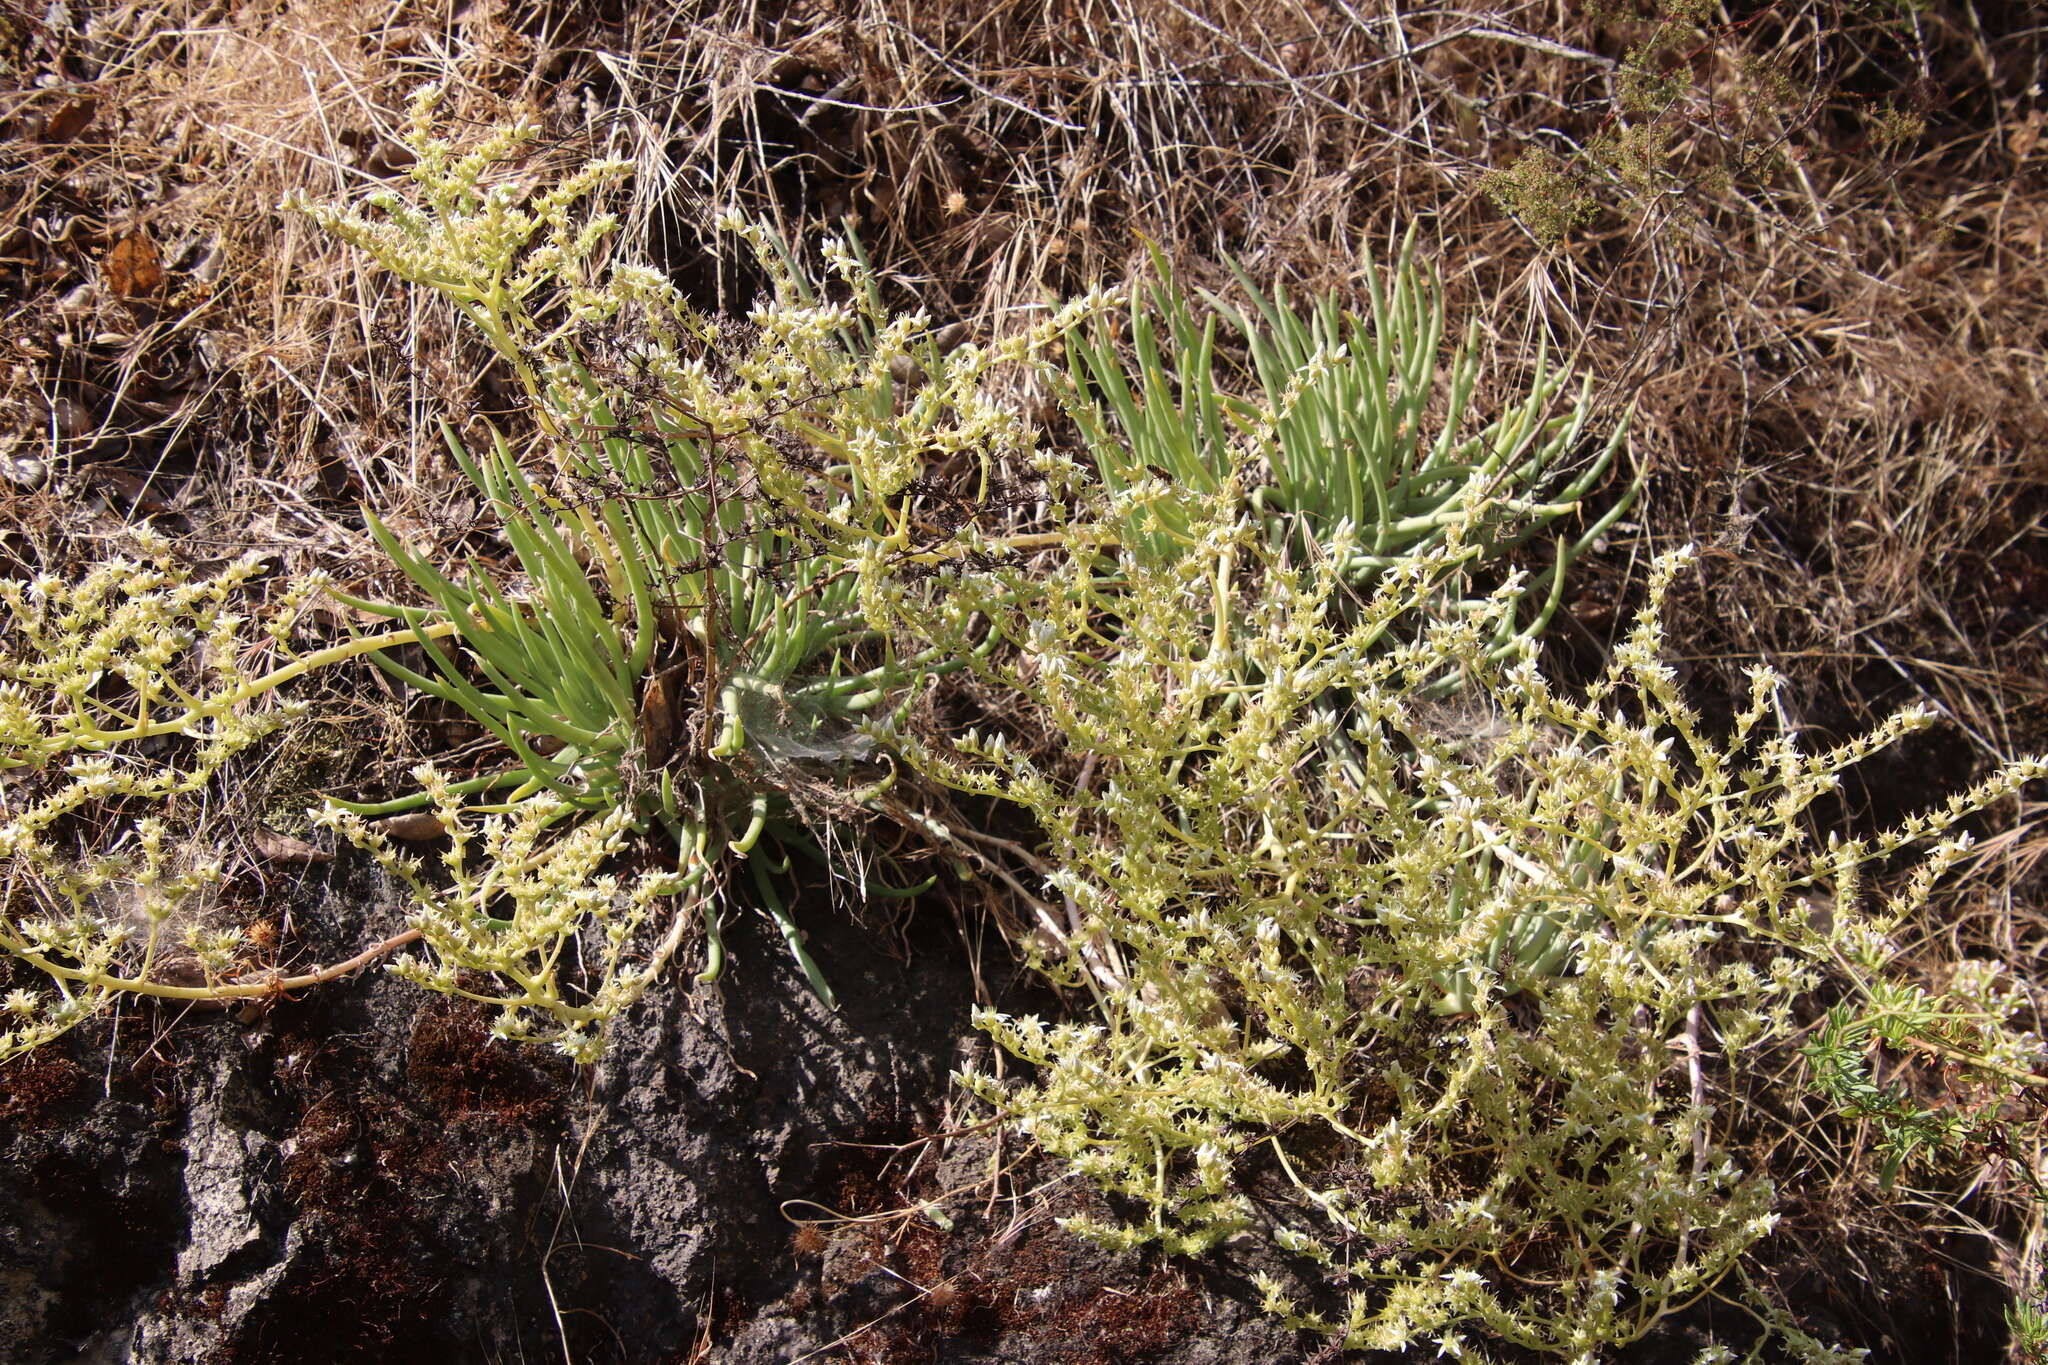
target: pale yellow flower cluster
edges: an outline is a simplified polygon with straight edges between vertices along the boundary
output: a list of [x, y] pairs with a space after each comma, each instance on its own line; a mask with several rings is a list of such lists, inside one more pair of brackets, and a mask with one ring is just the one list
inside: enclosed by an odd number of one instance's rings
[[[1772, 1172], [1743, 1169], [1727, 1119], [1697, 1101], [1686, 1058], [1723, 1090], [1740, 1056], [1795, 1039], [1825, 992], [1847, 991], [1898, 1018], [1925, 996], [1895, 994], [1897, 938], [1960, 852], [1955, 826], [2048, 770], [2021, 762], [1874, 841], [1814, 840], [1809, 819], [1845, 769], [1932, 721], [1915, 710], [1818, 754], [1771, 730], [1779, 679], [1760, 669], [1730, 732], [1715, 736], [1682, 700], [1666, 657], [1660, 608], [1683, 557], [1658, 563], [1645, 610], [1584, 702], [1554, 691], [1527, 651], [1493, 657], [1514, 582], [1479, 609], [1443, 610], [1462, 555], [1459, 538], [1393, 568], [1367, 602], [1345, 602], [1331, 565], [1300, 568], [1244, 517], [1228, 489], [1176, 503], [1187, 547], [1178, 559], [1125, 557], [1112, 577], [1088, 554], [1049, 574], [997, 568], [926, 604], [900, 603], [906, 626], [957, 650], [991, 626], [1006, 643], [980, 670], [1054, 738], [1043, 752], [1090, 755], [1092, 778], [1076, 787], [1000, 735], [969, 733], [948, 746], [899, 738], [908, 762], [935, 780], [1024, 808], [1041, 828], [1051, 898], [1033, 949], [1047, 975], [1094, 998], [1092, 1017], [1060, 1023], [981, 1012], [976, 1022], [1030, 1070], [1026, 1083], [975, 1070], [960, 1077], [1043, 1147], [1141, 1211], [1130, 1222], [1077, 1217], [1068, 1226], [1104, 1244], [1193, 1254], [1239, 1235], [1264, 1235], [1312, 1271], [1264, 1286], [1271, 1311], [1354, 1349], [1426, 1348], [1476, 1361], [1484, 1338], [1590, 1363], [1721, 1281], [1775, 1222]], [[1971, 967], [1942, 1006], [1980, 1031], [1979, 1063], [2018, 1065], [2040, 1042], [2004, 1028], [2017, 998]], [[1856, 872], [1911, 845], [1927, 850], [1916, 874], [1887, 902], [1865, 904]], [[1447, 675], [1463, 679], [1458, 708], [1488, 717], [1482, 733], [1449, 726], [1417, 695]], [[1777, 1308], [1758, 1307], [1804, 1361], [1853, 1359], [1802, 1336]], [[1512, 1273], [1526, 1250], [1548, 1267], [1533, 1283]], [[1133, 488], [1115, 511], [1143, 510], [1148, 495]]]

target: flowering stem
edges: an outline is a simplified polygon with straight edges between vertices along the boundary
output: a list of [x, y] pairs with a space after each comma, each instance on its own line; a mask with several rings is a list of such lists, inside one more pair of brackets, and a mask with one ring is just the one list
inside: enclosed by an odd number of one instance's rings
[[153, 737], [187, 732], [196, 719], [216, 715], [237, 705], [271, 691], [305, 673], [367, 653], [404, 644], [444, 637], [455, 632], [458, 627], [450, 621], [362, 637], [309, 654], [208, 701], [193, 705], [184, 715], [170, 720], [142, 723], [117, 731], [96, 731], [80, 743], [65, 747], [98, 748]]
[[111, 977], [58, 964], [31, 950], [15, 949], [23, 960], [54, 977], [81, 982], [103, 990], [177, 1000], [204, 1002], [273, 996], [326, 983], [363, 968], [380, 957], [421, 938], [421, 931], [414, 927], [381, 942], [342, 963], [292, 977], [285, 977], [272, 973], [257, 981], [237, 981], [204, 986], [180, 986], [139, 978]]

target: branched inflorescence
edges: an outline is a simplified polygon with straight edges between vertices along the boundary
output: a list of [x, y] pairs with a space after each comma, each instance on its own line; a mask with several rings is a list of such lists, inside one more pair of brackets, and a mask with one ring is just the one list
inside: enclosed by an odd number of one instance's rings
[[[960, 789], [1016, 802], [1043, 830], [1050, 875], [1034, 948], [1043, 971], [1094, 1000], [1076, 1023], [983, 1012], [980, 1024], [1036, 1074], [1027, 1085], [972, 1071], [961, 1078], [1049, 1150], [1131, 1203], [1133, 1218], [1072, 1224], [1096, 1240], [1194, 1253], [1245, 1232], [1265, 1236], [1315, 1270], [1309, 1290], [1266, 1282], [1272, 1311], [1356, 1348], [1433, 1347], [1477, 1359], [1485, 1339], [1589, 1361], [1719, 1283], [1775, 1222], [1773, 1173], [1745, 1168], [1717, 1097], [1734, 1089], [1737, 1059], [1796, 1036], [1823, 989], [1881, 1001], [1901, 933], [1963, 844], [1957, 825], [2045, 770], [2017, 763], [1930, 814], [1872, 840], [1813, 840], [1810, 817], [1845, 769], [1931, 721], [1902, 712], [1869, 736], [1814, 754], [1771, 728], [1778, 679], [1762, 669], [1729, 733], [1714, 735], [1682, 700], [1662, 653], [1660, 606], [1680, 558], [1659, 564], [1643, 615], [1583, 702], [1553, 690], [1525, 647], [1500, 660], [1491, 646], [1520, 586], [1509, 582], [1482, 612], [1437, 610], [1460, 559], [1458, 538], [1390, 569], [1369, 601], [1337, 610], [1341, 556], [1291, 563], [1226, 490], [1174, 516], [1190, 547], [1179, 558], [1077, 556], [1051, 579], [1002, 572], [903, 610], [916, 629], [957, 644], [983, 619], [1016, 646], [980, 666], [1057, 738], [1050, 752], [1092, 756], [1081, 782], [989, 732], [905, 745], [919, 769]], [[2018, 1066], [2035, 1041], [2007, 1033], [1996, 1008], [1975, 1011], [1978, 1064]], [[1858, 870], [1919, 845], [1930, 849], [1900, 893], [1867, 905]], [[1452, 704], [1420, 697], [1449, 672], [1463, 684]]]
[[49, 1041], [122, 993], [192, 1000], [263, 994], [272, 984], [242, 979], [239, 933], [189, 913], [196, 897], [220, 878], [219, 860], [188, 855], [185, 818], [223, 765], [300, 712], [276, 690], [309, 671], [414, 637], [405, 631], [300, 654], [291, 645], [299, 609], [322, 589], [318, 579], [301, 580], [274, 595], [259, 622], [245, 615], [263, 563], [252, 555], [207, 576], [189, 573], [162, 538], [144, 528], [134, 533], [138, 556], [107, 561], [71, 583], [55, 577], [0, 582], [0, 781], [0, 858], [7, 866], [6, 899], [0, 907], [0, 948], [40, 975], [40, 988], [21, 986], [8, 994], [0, 1058]]
[[687, 890], [701, 875], [703, 849], [691, 850], [682, 873], [651, 871], [623, 879], [613, 869], [634, 825], [630, 807], [621, 804], [560, 834], [550, 827], [566, 811], [559, 801], [542, 795], [507, 812], [476, 818], [441, 774], [429, 765], [416, 771], [450, 840], [440, 859], [445, 877], [428, 877], [419, 860], [400, 853], [380, 829], [335, 806], [322, 818], [368, 852], [409, 889], [417, 902], [412, 922], [432, 951], [432, 960], [409, 955], [393, 963], [394, 972], [427, 989], [492, 1006], [499, 1012], [494, 1034], [511, 1040], [549, 1043], [578, 1061], [595, 1061], [603, 1048], [603, 1025], [637, 1000], [675, 949], [681, 921], [653, 954], [642, 953], [641, 935], [661, 900]]

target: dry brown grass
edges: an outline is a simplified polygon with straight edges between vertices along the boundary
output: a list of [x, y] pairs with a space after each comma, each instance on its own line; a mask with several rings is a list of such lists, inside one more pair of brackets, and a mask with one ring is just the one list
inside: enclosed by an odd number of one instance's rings
[[[1702, 658], [1780, 657], [1840, 709], [1922, 691], [1944, 701], [1990, 749], [2048, 735], [2031, 606], [2048, 587], [2043, 514], [2041, 250], [2048, 242], [2037, 32], [1986, 33], [1967, 8], [1901, 20], [1818, 4], [1762, 6], [1733, 22], [1686, 28], [1676, 92], [1628, 114], [1624, 58], [1656, 30], [1644, 16], [1588, 21], [1577, 7], [1512, 4], [1403, 13], [1385, 6], [1102, 0], [1062, 5], [911, 0], [625, 9], [608, 23], [584, 5], [443, 5], [331, 0], [277, 7], [162, 0], [93, 12], [82, 35], [27, 29], [24, 70], [53, 81], [0, 105], [12, 133], [4, 205], [10, 447], [88, 485], [157, 472], [146, 496], [200, 509], [256, 478], [275, 482], [272, 516], [312, 524], [322, 508], [364, 496], [403, 504], [443, 474], [425, 417], [490, 410], [498, 391], [446, 320], [274, 209], [285, 188], [343, 194], [395, 173], [394, 109], [421, 79], [453, 79], [456, 118], [486, 121], [512, 103], [541, 108], [567, 157], [597, 145], [640, 162], [628, 232], [709, 298], [749, 287], [705, 258], [708, 206], [736, 202], [800, 231], [849, 219], [906, 290], [981, 327], [1087, 284], [1133, 276], [1153, 240], [1204, 281], [1227, 252], [1268, 277], [1339, 288], [1359, 270], [1360, 249], [1420, 222], [1463, 305], [1491, 320], [1509, 377], [1546, 331], [1638, 410], [1636, 451], [1656, 476], [1641, 520], [1653, 543], [1695, 538], [1718, 547], [1691, 631]], [[1542, 247], [1485, 192], [1487, 175], [1537, 148], [1569, 164], [1596, 216], [1556, 249]], [[1655, 178], [1573, 156], [1626, 124], [1666, 130]], [[105, 280], [107, 252], [141, 231], [165, 263], [162, 289], [120, 298]], [[1885, 109], [1924, 129], [1880, 144]]]
[[[451, 80], [454, 117], [486, 123], [515, 103], [540, 110], [562, 158], [603, 149], [639, 163], [625, 233], [708, 302], [743, 300], [751, 283], [705, 255], [712, 205], [739, 204], [799, 234], [849, 220], [899, 289], [980, 330], [1087, 285], [1133, 277], [1156, 241], [1190, 280], [1221, 286], [1226, 253], [1264, 277], [1318, 289], [1356, 283], [1361, 244], [1383, 245], [1418, 223], [1461, 308], [1486, 317], [1508, 383], [1547, 334], [1636, 414], [1634, 452], [1652, 476], [1645, 502], [1578, 581], [1573, 639], [1597, 647], [1645, 554], [1688, 540], [1709, 548], [1673, 622], [1705, 686], [1763, 655], [1794, 674], [1795, 718], [1829, 733], [1911, 699], [1937, 701], [1958, 723], [1884, 799], [1911, 804], [1992, 755], [2048, 746], [2048, 110], [2041, 101], [2048, 32], [2019, 5], [1734, 4], [1666, 33], [1647, 69], [1671, 80], [1645, 94], [1627, 58], [1661, 31], [1649, 5], [1514, 1], [1409, 9], [1381, 0], [827, 0], [682, 6], [360, 0], [98, 2], [58, 32], [17, 4], [0, 26], [14, 93], [0, 95], [0, 456], [48, 468], [43, 484], [0, 483], [0, 538], [16, 563], [54, 562], [138, 511], [182, 519], [198, 546], [268, 546], [288, 559], [371, 572], [350, 506], [368, 498], [405, 528], [445, 528], [461, 515], [430, 419], [489, 414], [505, 400], [480, 354], [433, 304], [394, 286], [274, 207], [285, 189], [344, 195], [398, 172], [392, 131], [407, 93], [426, 78]], [[1945, 930], [2048, 981], [2041, 889], [2048, 822], [2031, 806], [1996, 831], [1999, 878]], [[1590, 215], [1556, 245], [1504, 210], [1487, 179], [1535, 151], [1569, 176], [1553, 188]], [[139, 271], [111, 254], [141, 236], [162, 268]]]
[[[519, 87], [504, 74], [528, 64], [537, 44], [483, 14], [451, 19], [445, 7], [335, 0], [292, 6], [160, 2], [86, 8], [76, 32], [26, 26], [23, 89], [0, 100], [8, 135], [0, 161], [0, 236], [9, 246], [0, 292], [10, 363], [1, 389], [8, 457], [48, 468], [50, 481], [8, 520], [13, 535], [41, 542], [59, 526], [83, 532], [89, 508], [181, 514], [197, 534], [229, 544], [336, 554], [350, 541], [332, 515], [360, 497], [404, 508], [439, 482], [434, 413], [466, 414], [492, 398], [478, 349], [456, 334], [441, 311], [368, 272], [277, 202], [292, 187], [330, 196], [354, 193], [397, 170], [393, 113], [412, 89], [463, 55], [457, 115], [495, 118]], [[123, 250], [146, 267], [122, 269]]]
[[[1619, 60], [1654, 30], [1645, 19], [1594, 24], [1540, 4], [1426, 11], [1134, 0], [1057, 6], [863, 2], [626, 25], [641, 77], [615, 93], [690, 130], [647, 186], [643, 221], [686, 224], [700, 199], [742, 200], [798, 226], [847, 216], [920, 294], [979, 322], [1139, 267], [1146, 238], [1164, 244], [1198, 280], [1228, 251], [1265, 275], [1340, 287], [1358, 269], [1358, 248], [1422, 223], [1464, 304], [1490, 317], [1511, 367], [1546, 330], [1639, 409], [1637, 450], [1656, 475], [1643, 520], [1654, 543], [1696, 538], [1721, 547], [1690, 631], [1704, 658], [1776, 656], [1849, 711], [1921, 690], [1944, 701], [1988, 748], [2014, 748], [2047, 735], [2039, 671], [2022, 665], [2041, 638], [2029, 610], [2048, 587], [2041, 495], [2043, 160], [2042, 121], [2027, 90], [2041, 64], [2039, 32], [1985, 33], [1966, 9], [1889, 22], [1825, 5], [1765, 6], [1740, 22], [1688, 31], [1681, 88], [1650, 113], [1626, 114]], [[1564, 157], [1631, 123], [1668, 132], [1662, 172], [1650, 180], [1577, 162], [1582, 192], [1603, 207], [1561, 249], [1545, 250], [1483, 193], [1486, 175], [1534, 147]], [[1924, 131], [1880, 143], [1890, 109]]]

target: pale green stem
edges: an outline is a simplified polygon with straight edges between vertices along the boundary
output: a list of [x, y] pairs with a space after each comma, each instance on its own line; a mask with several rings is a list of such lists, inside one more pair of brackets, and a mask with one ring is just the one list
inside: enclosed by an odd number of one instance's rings
[[137, 725], [121, 731], [93, 732], [80, 747], [102, 747], [152, 737], [185, 732], [196, 719], [217, 715], [239, 704], [262, 695], [310, 671], [385, 648], [447, 636], [459, 629], [454, 622], [443, 622], [414, 629], [410, 628], [361, 638], [309, 654], [191, 710], [177, 719]]
[[25, 961], [60, 981], [78, 981], [100, 990], [195, 1002], [245, 998], [264, 998], [332, 981], [360, 969], [379, 957], [422, 937], [419, 929], [411, 929], [375, 945], [342, 964], [293, 977], [272, 976], [257, 982], [240, 981], [203, 986], [178, 986], [144, 979], [112, 977], [56, 963], [31, 950], [19, 949], [15, 952]]

